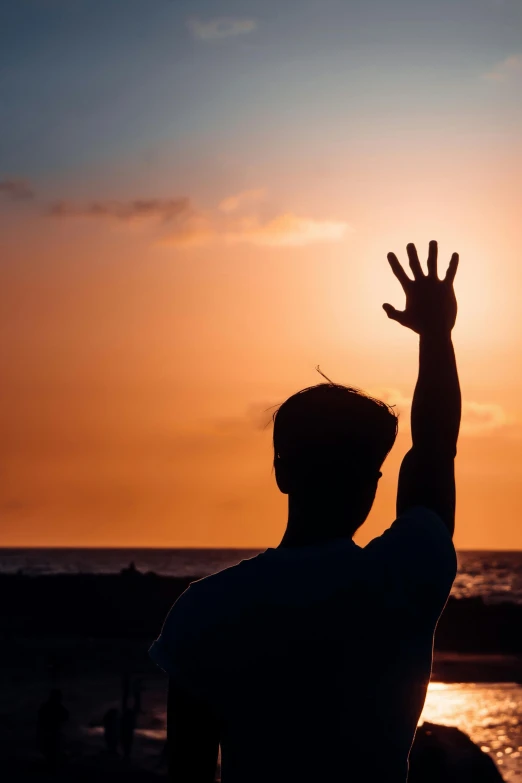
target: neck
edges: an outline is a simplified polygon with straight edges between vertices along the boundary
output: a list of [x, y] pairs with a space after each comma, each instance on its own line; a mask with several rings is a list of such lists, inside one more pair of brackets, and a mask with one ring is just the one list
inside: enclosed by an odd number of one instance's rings
[[353, 532], [358, 526], [352, 519], [346, 504], [336, 499], [325, 500], [324, 498], [296, 498], [290, 495], [288, 503], [288, 518], [287, 527], [279, 546], [281, 548], [317, 545], [332, 540], [340, 538], [353, 538]]

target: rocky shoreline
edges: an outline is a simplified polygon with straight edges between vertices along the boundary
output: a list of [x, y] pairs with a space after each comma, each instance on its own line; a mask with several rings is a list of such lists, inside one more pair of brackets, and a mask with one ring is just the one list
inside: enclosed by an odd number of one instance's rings
[[[69, 636], [89, 638], [155, 638], [169, 608], [193, 579], [158, 576], [153, 573], [142, 574], [131, 567], [118, 575], [56, 575], [50, 576], [0, 575], [0, 591], [4, 598], [1, 611], [2, 634], [12, 636]], [[435, 639], [435, 648], [438, 653], [458, 653], [470, 656], [522, 656], [522, 606], [510, 602], [487, 604], [480, 598], [456, 599], [451, 596], [439, 622]]]

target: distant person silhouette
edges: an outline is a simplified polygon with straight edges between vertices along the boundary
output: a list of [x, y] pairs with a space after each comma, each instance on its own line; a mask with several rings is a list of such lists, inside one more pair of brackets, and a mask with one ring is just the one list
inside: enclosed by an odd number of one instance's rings
[[134, 738], [134, 734], [136, 723], [136, 715], [135, 711], [132, 707], [126, 706], [122, 709], [121, 720], [121, 738], [123, 755], [126, 760], [129, 760], [131, 755]]
[[131, 687], [130, 675], [125, 674], [122, 681], [122, 701], [120, 731], [121, 741], [124, 759], [128, 761], [131, 755], [134, 738], [134, 734], [136, 723], [136, 703], [133, 707], [129, 706], [129, 698]]
[[69, 718], [69, 713], [62, 703], [62, 694], [60, 690], [55, 688], [51, 690], [49, 697], [40, 707], [38, 711], [38, 734], [41, 751], [49, 767], [52, 769], [56, 768], [60, 756], [61, 748], [61, 738], [63, 725]]
[[461, 414], [460, 391], [451, 334], [457, 311], [453, 285], [459, 257], [454, 253], [444, 280], [437, 276], [437, 243], [430, 242], [426, 275], [413, 245], [406, 247], [413, 279], [408, 276], [393, 253], [387, 258], [407, 297], [404, 312], [384, 304], [388, 317], [419, 334], [420, 361], [411, 414], [412, 446], [401, 464], [397, 500], [397, 518], [390, 528], [362, 549], [351, 540], [373, 506], [382, 464], [396, 439], [397, 418], [390, 406], [355, 389], [330, 382], [302, 390], [284, 402], [274, 416], [274, 463], [277, 485], [288, 497], [288, 523], [280, 545], [191, 585], [173, 606], [151, 651], [152, 658], [169, 674], [168, 733], [171, 779], [177, 783], [212, 783], [221, 745], [222, 783], [406, 783], [408, 757], [430, 679], [434, 630], [456, 574], [456, 556], [452, 541], [455, 510], [454, 462]]
[[143, 682], [141, 678], [135, 678], [133, 685], [134, 709], [137, 716], [143, 712], [142, 702], [143, 690]]
[[118, 750], [118, 746], [120, 739], [120, 713], [118, 709], [113, 707], [108, 709], [104, 715], [103, 721], [104, 733], [104, 738], [108, 752], [112, 754], [116, 754]]

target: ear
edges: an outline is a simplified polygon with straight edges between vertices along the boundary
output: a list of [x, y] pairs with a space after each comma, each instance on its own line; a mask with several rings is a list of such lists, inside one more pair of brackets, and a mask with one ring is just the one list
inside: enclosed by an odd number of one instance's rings
[[279, 489], [283, 494], [289, 494], [288, 481], [288, 477], [286, 467], [284, 461], [279, 457], [274, 458], [274, 467], [276, 482]]

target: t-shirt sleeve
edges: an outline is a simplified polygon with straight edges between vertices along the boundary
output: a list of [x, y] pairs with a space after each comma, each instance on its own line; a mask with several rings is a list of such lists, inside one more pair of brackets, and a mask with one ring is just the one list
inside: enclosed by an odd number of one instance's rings
[[388, 530], [381, 536], [372, 540], [365, 549], [381, 585], [393, 599], [407, 605], [415, 613], [421, 613], [438, 617], [448, 598], [457, 570], [456, 554], [450, 533], [441, 518], [433, 510], [418, 506], [410, 509], [399, 516]]
[[173, 605], [166, 618], [159, 636], [150, 647], [149, 654], [152, 660], [182, 687], [190, 688], [191, 682], [190, 666], [192, 654], [197, 637], [197, 630], [196, 626], [197, 616], [193, 589], [189, 587], [178, 599]]

